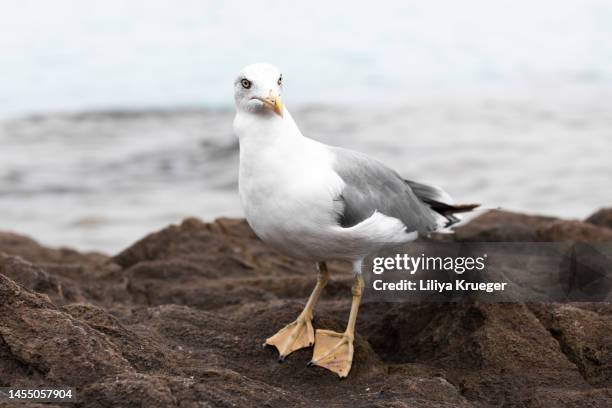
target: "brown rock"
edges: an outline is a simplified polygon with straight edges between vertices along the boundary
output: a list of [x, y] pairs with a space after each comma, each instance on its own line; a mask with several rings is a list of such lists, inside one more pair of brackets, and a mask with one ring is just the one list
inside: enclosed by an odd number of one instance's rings
[[[370, 335], [369, 340], [375, 350], [387, 360], [399, 363], [413, 363], [438, 368], [449, 381], [459, 387], [463, 396], [495, 405], [535, 392], [537, 387], [555, 387], [563, 384], [571, 388], [584, 389], [589, 387], [576, 368], [561, 351], [556, 341], [527, 307], [519, 304], [426, 304], [422, 305], [406, 304], [397, 306], [387, 313], [384, 318], [361, 331]], [[531, 370], [534, 366], [538, 367], [537, 371]]]
[[457, 241], [474, 242], [531, 242], [538, 241], [538, 230], [556, 220], [550, 217], [534, 216], [521, 214], [498, 210], [492, 210], [473, 220], [467, 224], [457, 228], [456, 227], [454, 236]]
[[587, 218], [585, 222], [593, 224], [599, 226], [603, 227], [612, 228], [612, 208], [602, 208]]
[[35, 241], [27, 237], [13, 233], [7, 232], [0, 232], [0, 252], [4, 252], [11, 255], [17, 255], [29, 261], [34, 262], [47, 263], [45, 262], [66, 264], [75, 263], [91, 263], [102, 262], [107, 258], [103, 255], [95, 252], [83, 253], [68, 248], [52, 249], [42, 246]]
[[[612, 387], [612, 330], [612, 306], [608, 303], [597, 304], [599, 310], [585, 310], [583, 304], [536, 306], [531, 306], [546, 328], [559, 343], [563, 352], [578, 368], [586, 381], [595, 386], [601, 387], [605, 386]], [[599, 308], [606, 308], [605, 312]]]
[[31, 292], [3, 275], [0, 275], [0, 337], [4, 346], [4, 353], [8, 355], [8, 368], [3, 367], [3, 371], [11, 371], [10, 366], [36, 373], [36, 378], [44, 378], [48, 385], [87, 384], [100, 378], [129, 370], [130, 366], [110, 341], [102, 334], [58, 309], [47, 296]]
[[531, 408], [547, 408], [551, 407], [560, 408], [578, 408], [591, 407], [602, 408], [612, 406], [612, 389], [594, 389], [582, 391], [568, 390], [560, 388], [552, 390], [546, 389], [540, 389], [532, 396], [525, 400], [525, 406]]
[[612, 229], [597, 226], [588, 223], [577, 221], [555, 221], [538, 229], [537, 236], [539, 241], [577, 241], [594, 243], [603, 242], [612, 242]]
[[[313, 265], [283, 257], [256, 238], [244, 220], [221, 219], [209, 224], [190, 218], [146, 237], [112, 258], [62, 249], [49, 249], [19, 235], [0, 232], [0, 300], [0, 386], [75, 385], [80, 407], [142, 406], [162, 407], [289, 407], [329, 406], [334, 407], [547, 407], [610, 406], [612, 308], [602, 303], [559, 305], [482, 304], [362, 304], [358, 323], [353, 370], [343, 382], [319, 367], [305, 368], [313, 350], [298, 350], [279, 365], [276, 349], [260, 347], [266, 338], [297, 317], [317, 278]], [[493, 210], [458, 230], [455, 239], [465, 241], [607, 240], [607, 229], [590, 224]], [[332, 278], [316, 310], [314, 327], [343, 331], [350, 306], [351, 275], [347, 264], [331, 263]]]
[[471, 242], [549, 242], [572, 241], [595, 242], [612, 242], [612, 230], [586, 222], [567, 220], [562, 220], [549, 217], [533, 216], [495, 210], [486, 213], [463, 226], [456, 228], [454, 237], [456, 241]]
[[68, 302], [83, 301], [85, 298], [79, 286], [69, 279], [48, 273], [46, 270], [19, 257], [15, 256], [9, 256], [0, 254], [0, 273], [14, 280], [21, 285], [33, 291], [46, 294], [57, 304], [63, 304]]

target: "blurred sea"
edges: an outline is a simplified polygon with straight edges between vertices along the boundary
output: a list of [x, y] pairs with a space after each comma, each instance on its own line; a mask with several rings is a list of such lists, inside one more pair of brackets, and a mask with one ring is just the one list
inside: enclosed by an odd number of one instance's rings
[[284, 2], [249, 3], [234, 1], [57, 1], [49, 2], [0, 0], [0, 64], [3, 78], [0, 83], [0, 229], [28, 234], [46, 244], [116, 252], [145, 234], [189, 215], [204, 218], [241, 215], [237, 192], [237, 144], [231, 130], [233, 77], [244, 64], [261, 60], [273, 62], [284, 70], [286, 104], [306, 135], [330, 143], [367, 152], [411, 178], [441, 185], [459, 201], [476, 202], [515, 210], [569, 217], [584, 217], [598, 207], [612, 204], [612, 25], [612, 3], [603, 0], [567, 1], [388, 1], [342, 4], [317, 0], [289, 6]]

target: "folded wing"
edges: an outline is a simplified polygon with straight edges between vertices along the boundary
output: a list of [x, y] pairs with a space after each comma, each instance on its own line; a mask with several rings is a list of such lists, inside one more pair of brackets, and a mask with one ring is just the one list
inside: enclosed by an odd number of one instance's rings
[[[336, 147], [331, 147], [335, 157], [334, 169], [345, 183], [344, 188], [336, 200], [342, 203], [341, 209], [338, 214], [338, 222], [343, 227], [351, 227], [370, 217], [376, 211], [388, 216], [399, 219], [406, 227], [407, 232], [417, 231], [423, 235], [443, 227], [447, 227], [459, 221], [454, 213], [470, 211], [479, 205], [454, 205], [449, 195], [440, 188], [404, 179], [398, 173], [364, 154]], [[439, 222], [443, 216], [444, 223]]]

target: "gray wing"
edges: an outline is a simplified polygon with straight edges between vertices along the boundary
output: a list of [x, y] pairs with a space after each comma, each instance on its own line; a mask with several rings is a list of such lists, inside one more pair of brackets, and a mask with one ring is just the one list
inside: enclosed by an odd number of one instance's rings
[[388, 216], [397, 218], [405, 224], [408, 231], [417, 231], [421, 233], [431, 232], [438, 228], [438, 215], [416, 195], [408, 181], [403, 179], [399, 174], [377, 161], [363, 154], [356, 152], [336, 147], [330, 147], [335, 156], [334, 169], [346, 184], [337, 200], [343, 202], [343, 208], [338, 218], [341, 226], [350, 227], [368, 218], [376, 211]]

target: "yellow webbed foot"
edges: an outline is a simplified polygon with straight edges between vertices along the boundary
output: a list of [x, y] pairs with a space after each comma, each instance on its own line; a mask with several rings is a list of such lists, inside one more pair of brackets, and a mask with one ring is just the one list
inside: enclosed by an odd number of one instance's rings
[[353, 345], [353, 336], [347, 333], [339, 333], [329, 330], [317, 330], [315, 336], [315, 346], [312, 359], [309, 365], [316, 365], [327, 369], [335, 373], [341, 378], [347, 377], [350, 371], [352, 364], [354, 350]]
[[302, 348], [313, 346], [315, 339], [314, 330], [310, 318], [300, 316], [293, 322], [287, 325], [265, 341], [265, 345], [275, 346], [279, 352], [279, 361], [281, 361], [288, 355], [293, 352]]

